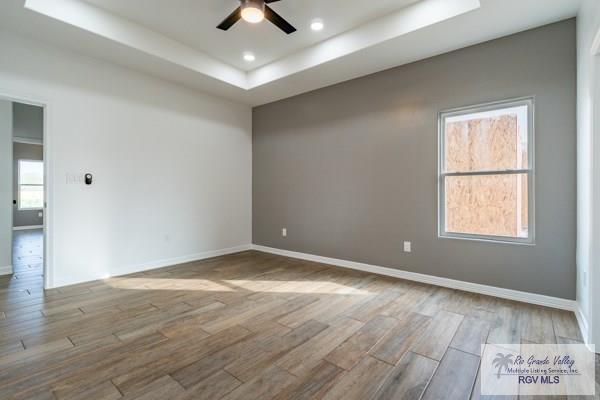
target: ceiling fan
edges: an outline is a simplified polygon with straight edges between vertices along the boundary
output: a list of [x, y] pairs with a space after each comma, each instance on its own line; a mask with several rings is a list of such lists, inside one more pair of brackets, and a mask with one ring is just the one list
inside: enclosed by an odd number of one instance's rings
[[297, 30], [294, 27], [278, 14], [270, 8], [267, 4], [279, 1], [281, 0], [240, 0], [241, 5], [235, 10], [217, 26], [217, 28], [226, 31], [238, 21], [242, 19], [250, 23], [258, 23], [265, 19], [267, 19], [287, 34], [291, 34]]

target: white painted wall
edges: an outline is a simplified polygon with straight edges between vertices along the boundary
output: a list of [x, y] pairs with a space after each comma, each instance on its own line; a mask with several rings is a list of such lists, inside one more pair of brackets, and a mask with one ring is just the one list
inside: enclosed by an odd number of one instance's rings
[[0, 100], [0, 275], [11, 273], [12, 257], [12, 154], [12, 102]]
[[[104, 62], [81, 56], [2, 32], [0, 40], [0, 92], [33, 97], [47, 103], [47, 149], [51, 212], [47, 215], [53, 241], [49, 245], [55, 250], [52, 260], [54, 275], [49, 277], [51, 287], [111, 276], [201, 257], [207, 252], [251, 244], [251, 111], [250, 107], [200, 93]], [[66, 174], [83, 174], [87, 172], [94, 174], [94, 185], [67, 184]]]
[[[592, 237], [591, 284], [590, 288], [591, 298], [591, 308], [592, 320], [590, 337], [592, 343], [600, 343], [600, 48], [597, 47], [593, 63], [594, 70], [593, 75], [594, 88], [593, 93], [593, 152], [592, 156], [593, 172], [593, 198], [592, 203], [595, 211], [592, 212], [593, 220]], [[600, 21], [596, 20], [598, 31], [595, 40], [600, 39]], [[600, 6], [595, 9], [600, 15]], [[596, 347], [596, 351], [600, 354], [600, 347]]]
[[594, 222], [600, 214], [599, 197], [600, 182], [594, 171], [598, 169], [600, 152], [600, 139], [599, 122], [594, 123], [594, 104], [600, 103], [600, 92], [594, 92], [594, 80], [600, 79], [600, 75], [595, 77], [594, 71], [598, 62], [597, 57], [592, 54], [592, 44], [600, 26], [600, 3], [596, 0], [584, 0], [579, 13], [577, 23], [578, 81], [578, 102], [577, 106], [578, 120], [578, 131], [577, 160], [578, 166], [577, 259], [577, 299], [582, 315], [588, 326], [588, 336], [586, 340], [592, 342], [596, 336], [596, 343], [600, 343], [599, 338], [595, 335], [598, 331], [592, 333], [592, 327], [599, 322], [597, 317], [593, 322], [592, 304], [599, 301], [598, 294], [594, 295], [594, 289], [597, 294], [600, 289], [596, 282], [600, 282], [600, 263], [599, 254], [594, 254], [600, 242], [600, 223]]

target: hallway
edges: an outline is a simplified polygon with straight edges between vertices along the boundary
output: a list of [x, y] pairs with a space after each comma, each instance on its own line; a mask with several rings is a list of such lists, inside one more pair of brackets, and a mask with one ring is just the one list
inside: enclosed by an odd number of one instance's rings
[[10, 279], [11, 281], [9, 285], [12, 288], [19, 288], [32, 291], [43, 290], [43, 229], [34, 229], [32, 230], [17, 230], [13, 232], [13, 269], [14, 273]]

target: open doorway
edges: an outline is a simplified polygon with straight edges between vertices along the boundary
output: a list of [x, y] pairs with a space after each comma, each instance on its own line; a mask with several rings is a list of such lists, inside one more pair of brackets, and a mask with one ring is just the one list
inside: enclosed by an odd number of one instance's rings
[[1, 175], [2, 196], [5, 200], [10, 193], [10, 202], [6, 202], [2, 212], [2, 251], [0, 266], [0, 278], [13, 289], [33, 291], [44, 290], [44, 263], [45, 175], [44, 150], [44, 109], [40, 106], [0, 99], [0, 132], [4, 156], [10, 160], [10, 164], [5, 161]]

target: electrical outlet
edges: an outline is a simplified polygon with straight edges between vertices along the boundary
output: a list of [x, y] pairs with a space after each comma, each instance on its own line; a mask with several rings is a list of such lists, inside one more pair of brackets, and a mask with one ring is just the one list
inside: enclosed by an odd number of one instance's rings
[[411, 251], [411, 242], [409, 241], [404, 241], [404, 245], [403, 246], [404, 252], [410, 253]]
[[287, 237], [287, 230], [286, 228], [282, 228], [282, 235], [283, 237]]

